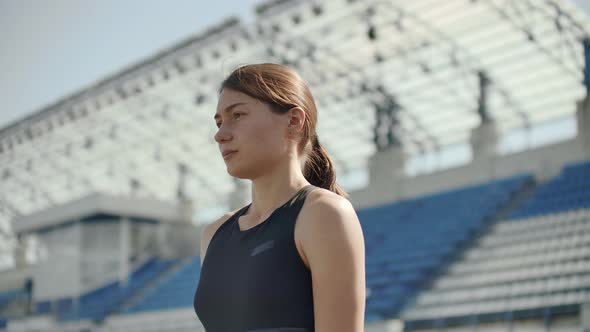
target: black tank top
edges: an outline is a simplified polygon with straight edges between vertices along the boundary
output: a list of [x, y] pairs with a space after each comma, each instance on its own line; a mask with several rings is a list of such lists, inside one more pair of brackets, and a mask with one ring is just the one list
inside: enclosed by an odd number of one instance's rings
[[213, 236], [208, 246], [201, 270], [200, 277], [194, 300], [194, 309], [207, 332], [307, 332], [314, 331], [314, 313], [311, 271], [303, 262], [296, 248], [294, 237], [295, 222], [308, 193], [317, 187], [308, 185], [299, 190], [292, 198], [273, 211], [271, 215], [261, 223], [244, 231], [240, 230], [238, 220], [250, 207], [251, 203], [239, 210], [220, 226]]

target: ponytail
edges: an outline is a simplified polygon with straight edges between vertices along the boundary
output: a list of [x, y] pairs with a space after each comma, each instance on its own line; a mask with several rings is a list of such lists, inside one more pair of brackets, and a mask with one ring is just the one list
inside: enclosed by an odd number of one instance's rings
[[311, 146], [311, 150], [308, 154], [305, 163], [303, 173], [307, 181], [309, 181], [312, 185], [326, 189], [346, 198], [350, 197], [336, 182], [336, 176], [333, 162], [329, 156], [327, 151], [320, 143], [317, 134], [315, 134], [310, 138]]

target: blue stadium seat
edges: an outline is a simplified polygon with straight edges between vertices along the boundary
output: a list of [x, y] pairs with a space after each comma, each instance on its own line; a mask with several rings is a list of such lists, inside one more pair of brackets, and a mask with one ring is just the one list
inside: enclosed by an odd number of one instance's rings
[[157, 288], [145, 295], [142, 301], [124, 311], [126, 313], [133, 313], [147, 311], [161, 310], [185, 307], [189, 307], [193, 305], [193, 297], [197, 287], [200, 270], [200, 256], [196, 256], [190, 261], [185, 264], [177, 273], [173, 275], [161, 285]]
[[520, 220], [525, 218], [583, 208], [590, 208], [590, 161], [584, 161], [569, 164], [565, 166], [559, 176], [540, 186], [526, 204], [512, 213], [510, 217], [515, 220]]
[[9, 317], [5, 316], [2, 311], [12, 303], [18, 299], [23, 297], [27, 295], [27, 291], [24, 289], [17, 289], [8, 291], [0, 292], [0, 329], [6, 328], [7, 322]]
[[19, 289], [15, 290], [8, 291], [2, 292], [0, 292], [0, 311], [6, 306], [8, 305], [15, 300], [22, 296], [26, 295], [26, 291], [23, 289]]
[[485, 224], [510, 198], [512, 194], [523, 188], [524, 184], [533, 180], [530, 174], [520, 174], [513, 177], [492, 182], [424, 196], [412, 199], [358, 211], [365, 238], [366, 248], [366, 277], [368, 292], [366, 308], [366, 321], [377, 321], [396, 316], [406, 303], [448, 260], [460, 247], [467, 240]]
[[118, 311], [125, 300], [129, 298], [145, 287], [148, 283], [155, 279], [162, 273], [178, 262], [176, 259], [168, 259], [152, 258], [145, 263], [131, 274], [126, 284], [123, 284], [117, 281], [82, 295], [79, 299], [71, 298], [58, 299], [55, 303], [55, 307], [52, 310], [50, 301], [40, 302], [36, 304], [37, 313], [39, 314], [55, 312], [60, 320], [65, 321], [84, 319], [88, 319], [98, 321], [104, 319], [107, 315]]
[[458, 319], [469, 321], [473, 319], [504, 320], [507, 314], [520, 319], [532, 317], [546, 319], [553, 313], [563, 311], [568, 313], [575, 312], [581, 303], [586, 302], [590, 291], [590, 266], [588, 246], [590, 239], [590, 212], [588, 203], [590, 199], [590, 161], [565, 165], [559, 175], [537, 188], [528, 201], [512, 213], [508, 219], [498, 222], [477, 241], [476, 245], [463, 252], [460, 260], [456, 261], [426, 289], [405, 309], [402, 317], [411, 331], [413, 326], [435, 327], [438, 321], [452, 322]]
[[[359, 210], [358, 213], [366, 240], [366, 278], [369, 295], [367, 299], [366, 316], [367, 321], [383, 319], [396, 316], [406, 303], [424, 283], [431, 279], [435, 272], [442, 267], [467, 239], [480, 229], [510, 198], [512, 194], [522, 189], [525, 184], [533, 179], [530, 174], [521, 174], [513, 177], [488, 183], [430, 195], [377, 207]], [[124, 313], [133, 313], [191, 307], [198, 282], [200, 270], [200, 257], [196, 256], [176, 273], [158, 287], [146, 293], [144, 298], [135, 305], [125, 310]]]

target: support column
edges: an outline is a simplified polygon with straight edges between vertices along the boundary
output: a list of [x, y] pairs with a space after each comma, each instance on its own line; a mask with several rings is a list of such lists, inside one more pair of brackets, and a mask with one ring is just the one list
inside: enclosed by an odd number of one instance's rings
[[371, 158], [369, 162], [370, 173], [369, 188], [372, 197], [375, 197], [384, 202], [395, 200], [402, 198], [404, 193], [403, 187], [405, 176], [405, 168], [406, 156], [402, 146], [393, 145], [376, 152]]
[[181, 223], [172, 223], [168, 225], [170, 231], [168, 240], [171, 244], [170, 248], [170, 252], [174, 257], [181, 258], [188, 258], [193, 257], [195, 253], [199, 252], [200, 248], [201, 234], [199, 233], [198, 228], [193, 222], [194, 209], [193, 202], [190, 198], [187, 197], [179, 201]]
[[402, 106], [398, 102], [396, 96], [388, 91], [381, 83], [374, 91], [376, 95], [373, 103], [376, 123], [373, 128], [373, 141], [376, 148], [376, 153], [369, 159], [369, 195], [375, 199], [374, 203], [382, 203], [389, 202], [403, 198], [404, 192], [403, 188], [405, 177], [405, 165], [407, 157], [403, 149], [401, 133], [401, 127], [399, 115], [402, 110]]
[[492, 159], [496, 157], [497, 153], [497, 144], [498, 142], [497, 127], [494, 121], [490, 121], [481, 124], [480, 126], [472, 130], [471, 135], [470, 141], [474, 160], [487, 159]]
[[472, 130], [470, 140], [473, 158], [472, 163], [478, 165], [483, 172], [493, 178], [495, 173], [494, 168], [495, 159], [497, 155], [497, 149], [498, 141], [497, 128], [495, 122], [491, 121], [484, 122], [478, 127]]
[[163, 257], [167, 257], [167, 258], [172, 256], [172, 252], [171, 247], [169, 241], [169, 235], [171, 231], [171, 225], [168, 223], [159, 221], [156, 227], [155, 232], [156, 239], [157, 243], [157, 252], [159, 256]]
[[122, 285], [126, 285], [128, 280], [128, 276], [130, 271], [129, 265], [130, 247], [130, 223], [129, 219], [125, 218], [120, 218], [120, 236], [119, 265], [119, 279]]
[[194, 210], [194, 204], [192, 200], [188, 198], [187, 198], [179, 200], [179, 205], [181, 221], [186, 224], [192, 224], [193, 220]]
[[18, 237], [17, 242], [17, 246], [13, 252], [14, 256], [15, 268], [18, 270], [23, 269], [25, 268], [27, 264], [26, 259], [26, 253], [28, 249], [28, 240], [25, 235], [22, 235]]
[[582, 149], [584, 159], [590, 159], [590, 38], [587, 37], [582, 41], [583, 45], [585, 62], [584, 73], [584, 84], [586, 88], [586, 95], [584, 99], [578, 102], [576, 115], [577, 119], [577, 137]]
[[577, 138], [579, 143], [582, 150], [583, 155], [584, 159], [590, 159], [590, 96], [586, 96], [584, 99], [578, 102], [576, 115], [577, 121]]
[[584, 51], [584, 60], [585, 64], [584, 69], [584, 84], [586, 88], [586, 95], [589, 96], [590, 94], [590, 38], [586, 37], [582, 42]]
[[193, 201], [188, 193], [186, 188], [189, 177], [189, 168], [183, 163], [178, 163], [177, 167], [178, 171], [177, 198], [179, 203], [180, 215], [181, 221], [188, 224], [192, 224], [194, 209]]
[[481, 121], [480, 126], [472, 130], [470, 140], [473, 158], [472, 163], [476, 165], [482, 172], [490, 178], [494, 178], [494, 164], [497, 153], [498, 137], [496, 124], [489, 112], [488, 107], [488, 97], [489, 89], [492, 83], [485, 71], [478, 71], [479, 89], [479, 95], [477, 112]]

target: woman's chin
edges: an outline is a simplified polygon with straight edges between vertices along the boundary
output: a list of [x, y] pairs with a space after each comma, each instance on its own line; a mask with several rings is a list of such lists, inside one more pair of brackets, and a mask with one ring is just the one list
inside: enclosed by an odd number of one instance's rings
[[242, 173], [244, 173], [243, 170], [240, 169], [236, 167], [232, 167], [231, 165], [227, 165], [226, 169], [227, 169], [228, 174], [232, 176], [233, 177], [243, 179], [245, 178], [245, 174]]
[[250, 180], [256, 177], [257, 176], [257, 172], [251, 169], [243, 168], [239, 168], [231, 165], [227, 165], [227, 173], [233, 177], [245, 180]]

